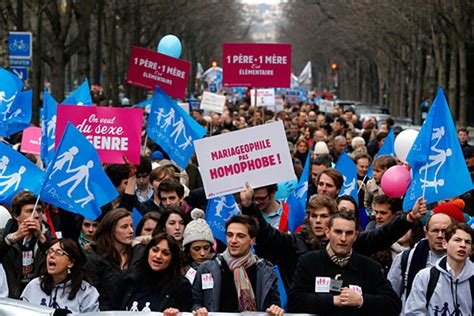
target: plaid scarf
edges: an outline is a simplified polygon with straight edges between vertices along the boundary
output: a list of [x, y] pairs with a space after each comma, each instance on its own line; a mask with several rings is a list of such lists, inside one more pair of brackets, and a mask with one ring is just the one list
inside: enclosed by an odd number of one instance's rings
[[343, 256], [339, 256], [335, 254], [329, 243], [328, 243], [326, 247], [326, 250], [332, 262], [341, 267], [344, 267], [348, 262], [352, 254], [352, 248], [349, 253]]
[[223, 254], [223, 258], [226, 262], [230, 269], [233, 273], [234, 281], [238, 296], [239, 311], [242, 312], [248, 311], [249, 312], [256, 311], [256, 300], [254, 292], [252, 286], [245, 269], [253, 265], [257, 262], [256, 258], [252, 251], [251, 251], [246, 255], [242, 257], [238, 258], [233, 257], [227, 248]]

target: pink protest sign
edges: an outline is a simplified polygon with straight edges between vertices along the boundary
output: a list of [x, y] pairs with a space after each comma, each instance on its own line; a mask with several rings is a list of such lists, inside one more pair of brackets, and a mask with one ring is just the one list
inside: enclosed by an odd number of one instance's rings
[[138, 86], [153, 90], [158, 84], [170, 97], [184, 99], [190, 68], [190, 63], [182, 60], [178, 59], [146, 49], [138, 47], [133, 47], [128, 70], [128, 83]]
[[291, 75], [291, 44], [267, 44], [245, 43], [225, 43], [223, 49], [223, 84], [229, 86], [249, 86], [259, 88], [289, 88]]
[[20, 152], [27, 153], [39, 155], [40, 154], [41, 132], [41, 128], [32, 126], [27, 128], [23, 130], [23, 134], [22, 139]]
[[83, 106], [63, 105], [58, 105], [57, 111], [56, 140], [56, 147], [57, 147], [68, 122], [71, 122], [96, 148], [102, 162], [113, 163], [123, 163], [122, 155], [127, 155], [131, 163], [140, 164], [140, 151], [141, 135], [143, 115], [143, 109], [133, 108], [118, 108], [93, 106], [87, 107]]

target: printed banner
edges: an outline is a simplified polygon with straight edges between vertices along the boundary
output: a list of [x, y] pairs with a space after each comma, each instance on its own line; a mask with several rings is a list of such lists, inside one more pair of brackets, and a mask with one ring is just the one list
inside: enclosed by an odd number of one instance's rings
[[329, 113], [333, 113], [334, 107], [334, 102], [329, 100], [321, 99], [319, 102], [319, 110], [322, 112]]
[[66, 105], [59, 104], [57, 109], [56, 146], [57, 147], [68, 122], [70, 122], [91, 142], [98, 152], [102, 163], [106, 162], [111, 163], [123, 163], [123, 155], [127, 155], [129, 160], [135, 164], [140, 164], [140, 150], [141, 134], [143, 115], [143, 109], [134, 108], [89, 107]]
[[38, 155], [40, 154], [41, 134], [41, 129], [42, 128], [33, 126], [25, 129], [23, 133], [20, 152], [27, 153]]
[[204, 91], [202, 101], [200, 107], [202, 110], [206, 110], [211, 111], [222, 114], [224, 112], [224, 108], [226, 100], [226, 98], [224, 95], [220, 95]]
[[174, 98], [184, 99], [186, 87], [190, 70], [190, 64], [189, 62], [178, 59], [146, 49], [138, 47], [133, 47], [128, 70], [128, 83], [134, 85], [154, 90], [156, 85], [160, 86], [166, 94]]
[[223, 85], [243, 87], [244, 86], [250, 86], [258, 88], [269, 88], [273, 87], [290, 88], [291, 70], [291, 44], [267, 44], [245, 43], [225, 43], [223, 47]]
[[294, 172], [282, 121], [276, 122], [198, 140], [194, 142], [207, 199], [242, 191], [247, 180], [254, 188], [289, 180], [294, 178]]
[[297, 90], [293, 89], [295, 90], [290, 90], [286, 91], [285, 96], [285, 101], [286, 101], [291, 104], [299, 104], [301, 101], [301, 92], [298, 90]]
[[[263, 106], [268, 107], [274, 107], [275, 105], [275, 93], [274, 89], [257, 89], [257, 106], [259, 107]], [[255, 106], [255, 89], [251, 89], [251, 106]]]

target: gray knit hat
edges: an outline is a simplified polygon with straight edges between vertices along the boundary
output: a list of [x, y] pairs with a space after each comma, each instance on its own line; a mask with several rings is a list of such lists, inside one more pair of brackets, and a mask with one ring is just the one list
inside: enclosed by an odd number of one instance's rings
[[204, 211], [200, 209], [196, 208], [191, 211], [191, 216], [193, 220], [187, 224], [184, 233], [183, 242], [183, 246], [190, 244], [195, 241], [207, 241], [212, 244], [214, 243], [214, 238], [211, 229], [207, 223], [204, 219]]

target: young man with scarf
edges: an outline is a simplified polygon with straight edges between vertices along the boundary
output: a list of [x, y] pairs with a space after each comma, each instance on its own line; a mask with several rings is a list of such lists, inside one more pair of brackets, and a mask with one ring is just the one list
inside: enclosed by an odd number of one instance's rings
[[358, 235], [356, 221], [352, 213], [344, 212], [338, 212], [332, 216], [325, 230], [329, 242], [325, 249], [313, 251], [301, 256], [293, 278], [292, 284], [288, 297], [288, 310], [292, 313], [303, 313], [333, 315], [375, 315], [383, 312], [384, 316], [399, 315], [401, 308], [401, 301], [383, 274], [381, 265], [372, 259], [353, 252], [352, 246]]
[[266, 312], [272, 315], [279, 316], [283, 315], [283, 309], [279, 307], [280, 300], [277, 277], [273, 269], [264, 260], [260, 259], [253, 254], [251, 247], [255, 242], [258, 231], [258, 225], [255, 219], [244, 215], [238, 215], [230, 218], [226, 224], [227, 249], [221, 254], [216, 256], [213, 260], [207, 261], [199, 266], [193, 285], [193, 310], [196, 316], [204, 316], [211, 312]]

